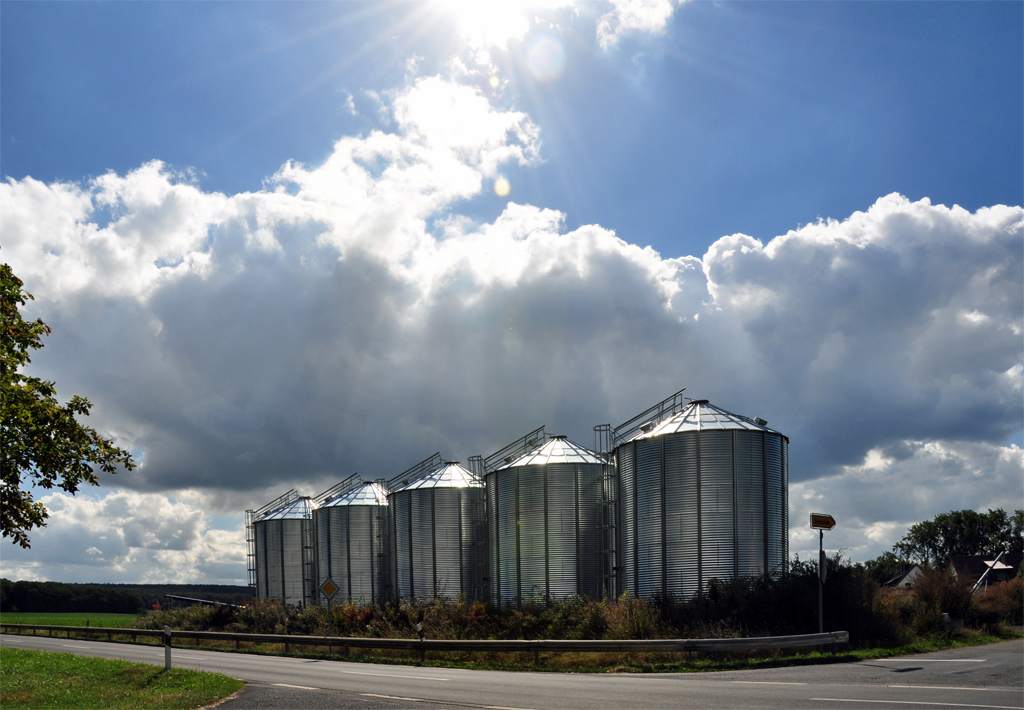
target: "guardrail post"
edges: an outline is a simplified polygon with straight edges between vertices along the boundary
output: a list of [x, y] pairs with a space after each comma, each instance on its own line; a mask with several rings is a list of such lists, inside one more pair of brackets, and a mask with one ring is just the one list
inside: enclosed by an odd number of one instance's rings
[[163, 635], [165, 655], [165, 670], [171, 670], [171, 630], [170, 626], [165, 626]]

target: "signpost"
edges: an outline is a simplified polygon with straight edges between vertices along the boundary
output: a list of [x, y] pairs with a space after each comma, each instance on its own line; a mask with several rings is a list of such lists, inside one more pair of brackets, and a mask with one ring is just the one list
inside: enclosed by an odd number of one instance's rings
[[819, 611], [819, 633], [823, 633], [823, 588], [827, 572], [827, 562], [823, 548], [823, 532], [826, 530], [831, 530], [836, 526], [836, 521], [831, 515], [822, 513], [810, 513], [810, 527], [819, 531]]
[[329, 577], [319, 587], [320, 592], [324, 594], [327, 599], [328, 621], [328, 637], [332, 636], [332, 620], [331, 601], [333, 597], [340, 589]]

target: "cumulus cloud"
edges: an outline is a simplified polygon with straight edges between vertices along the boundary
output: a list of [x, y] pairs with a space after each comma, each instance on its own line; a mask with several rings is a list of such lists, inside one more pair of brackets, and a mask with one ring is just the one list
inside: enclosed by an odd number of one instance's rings
[[32, 550], [10, 546], [3, 555], [3, 574], [14, 579], [57, 579], [74, 582], [119, 581], [136, 583], [187, 582], [245, 584], [244, 526], [233, 530], [214, 529], [195, 494], [185, 491], [174, 497], [158, 494], [142, 494], [121, 490], [99, 498], [55, 493], [41, 497], [51, 516], [44, 534], [34, 535]]
[[569, 0], [512, 0], [501, 3], [453, 3], [455, 18], [463, 37], [471, 49], [476, 52], [477, 62], [481, 64], [490, 63], [485, 51], [492, 47], [504, 48], [509, 41], [522, 41], [534, 26], [546, 28], [560, 12], [568, 9], [578, 15], [590, 15], [596, 4], [596, 37], [600, 46], [606, 50], [615, 46], [624, 35], [645, 33], [658, 35], [663, 33], [677, 6], [686, 0], [612, 0], [595, 4]]
[[624, 34], [632, 32], [645, 32], [653, 34], [662, 34], [667, 24], [680, 0], [611, 0], [613, 9], [600, 18], [597, 28], [598, 41], [603, 48], [608, 49], [616, 44]]
[[845, 549], [849, 557], [860, 560], [873, 558], [887, 550], [904, 535], [910, 525], [949, 510], [972, 509], [982, 511], [1000, 508], [1011, 511], [1021, 506], [1021, 474], [1024, 469], [1024, 451], [1016, 445], [1002, 446], [988, 443], [947, 440], [926, 442], [908, 440], [868, 452], [860, 464], [844, 467], [839, 475], [796, 483], [790, 490], [791, 530], [791, 550], [805, 559], [813, 558], [818, 546], [817, 533], [808, 527], [810, 512], [830, 512], [840, 524], [824, 537], [827, 549]]
[[[560, 211], [510, 202], [494, 222], [480, 224], [459, 213], [458, 205], [481, 194], [503, 165], [538, 161], [540, 133], [525, 113], [497, 109], [478, 89], [429, 76], [383, 98], [391, 130], [341, 138], [323, 165], [287, 164], [258, 192], [229, 195], [205, 192], [193, 178], [156, 162], [79, 184], [10, 180], [0, 186], [1, 253], [38, 299], [31, 308], [55, 329], [32, 365], [38, 374], [57, 381], [59, 394], [86, 393], [97, 403], [92, 423], [137, 452], [144, 465], [113, 480], [128, 488], [97, 504], [53, 498], [62, 515], [33, 540], [61, 540], [62, 530], [100, 530], [99, 518], [153, 520], [147, 505], [183, 505], [161, 496], [185, 488], [259, 504], [292, 486], [313, 494], [356, 470], [369, 478], [390, 477], [436, 449], [453, 459], [488, 453], [540, 424], [588, 444], [594, 424], [618, 423], [681, 387], [738, 413], [761, 416], [790, 437], [795, 535], [805, 506], [842, 502], [870, 541], [898, 539], [910, 513], [920, 520], [962, 500], [981, 506], [1022, 495], [1020, 450], [1005, 444], [1022, 422], [1022, 208], [995, 206], [974, 212], [891, 195], [842, 220], [820, 220], [765, 243], [740, 233], [717, 240], [703, 256], [664, 256], [643, 245], [643, 235], [619, 235], [596, 224], [566, 232]], [[192, 549], [228, 545], [228, 534], [204, 528], [199, 507], [173, 513], [189, 525], [151, 537], [130, 524], [118, 538], [83, 533], [80, 555], [116, 570], [169, 558], [183, 574], [197, 574]], [[876, 482], [890, 492], [928, 487], [922, 472], [941, 460], [945, 476], [975, 490], [972, 498], [923, 497], [912, 507], [882, 508], [850, 492]]]

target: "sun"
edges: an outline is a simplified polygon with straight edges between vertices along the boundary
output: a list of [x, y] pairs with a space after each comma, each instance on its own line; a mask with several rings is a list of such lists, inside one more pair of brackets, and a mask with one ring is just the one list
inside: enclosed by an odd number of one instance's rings
[[444, 11], [452, 14], [456, 18], [460, 31], [471, 45], [477, 48], [484, 48], [494, 46], [503, 48], [511, 41], [522, 41], [530, 29], [530, 12], [549, 10], [574, 4], [569, 0], [434, 0], [434, 4]]

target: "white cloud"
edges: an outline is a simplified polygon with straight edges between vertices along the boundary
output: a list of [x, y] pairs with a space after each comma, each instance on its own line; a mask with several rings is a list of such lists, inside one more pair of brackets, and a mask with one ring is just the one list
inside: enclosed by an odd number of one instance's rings
[[439, 4], [453, 13], [463, 38], [478, 57], [477, 61], [486, 64], [490, 59], [478, 53], [492, 47], [505, 48], [509, 42], [521, 42], [533, 28], [545, 29], [558, 24], [556, 20], [563, 11], [570, 10], [573, 14], [590, 16], [608, 7], [596, 20], [596, 36], [601, 47], [607, 49], [613, 47], [624, 35], [644, 33], [658, 35], [663, 33], [676, 7], [686, 0], [612, 0], [596, 3], [573, 0], [506, 0], [500, 3], [457, 0], [440, 0]]
[[845, 548], [853, 559], [871, 559], [888, 549], [904, 535], [910, 525], [950, 510], [971, 509], [984, 511], [999, 508], [1010, 511], [1021, 507], [1024, 451], [1014, 444], [1006, 447], [987, 443], [943, 440], [930, 442], [902, 441], [888, 448], [869, 450], [862, 464], [843, 467], [839, 475], [792, 485], [790, 492], [791, 524], [791, 551], [799, 553], [802, 559], [812, 558], [818, 548], [817, 532], [810, 529], [808, 523], [810, 512], [830, 512], [837, 520], [837, 528], [825, 534], [824, 546], [830, 550]]
[[611, 0], [613, 9], [599, 19], [597, 29], [597, 35], [600, 45], [606, 49], [615, 45], [624, 34], [632, 32], [644, 32], [654, 34], [662, 34], [667, 24], [680, 0]]
[[209, 519], [196, 495], [184, 492], [184, 500], [159, 494], [143, 494], [127, 491], [116, 491], [100, 497], [82, 495], [76, 498], [63, 493], [46, 494], [41, 500], [50, 512], [48, 527], [33, 536], [31, 551], [11, 546], [4, 551], [0, 572], [5, 577], [15, 579], [57, 580], [78, 582], [189, 583], [246, 584], [244, 526], [234, 530], [211, 529]]
[[[593, 424], [620, 422], [680, 387], [743, 414], [763, 416], [791, 439], [795, 549], [801, 549], [805, 508], [841, 499], [846, 507], [828, 510], [851, 522], [845, 547], [865, 552], [886, 546], [910, 523], [958, 505], [982, 506], [1022, 499], [1020, 450], [1005, 444], [1022, 423], [1022, 208], [997, 206], [973, 212], [890, 195], [846, 219], [814, 223], [764, 243], [741, 234], [721, 238], [701, 257], [667, 258], [642, 245], [642, 235], [618, 235], [596, 224], [566, 232], [561, 212], [512, 202], [492, 224], [477, 224], [457, 211], [459, 203], [479, 196], [502, 165], [538, 160], [539, 131], [524, 113], [497, 110], [478, 89], [434, 77], [415, 80], [384, 103], [393, 130], [340, 139], [322, 166], [286, 164], [263, 191], [229, 196], [204, 192], [191, 178], [153, 162], [123, 176], [111, 173], [86, 184], [43, 184], [28, 178], [0, 185], [2, 254], [38, 299], [30, 308], [55, 330], [32, 364], [38, 374], [57, 381], [59, 394], [83, 393], [96, 402], [92, 424], [138, 451], [145, 465], [112, 480], [137, 492], [117, 491], [101, 504], [53, 499], [61, 515], [33, 540], [57, 556], [63, 540], [75, 539], [75, 566], [146, 577], [161, 564], [188, 578], [217, 579], [194, 549], [223, 560], [240, 535], [209, 530], [200, 506], [158, 492], [191, 489], [236, 499], [235, 515], [293, 486], [311, 494], [355, 470], [371, 478], [390, 477], [434, 450], [456, 458], [488, 453], [541, 423], [588, 444]], [[973, 495], [949, 499], [931, 495], [923, 470], [942, 464], [951, 491], [957, 482]], [[130, 523], [156, 520], [165, 509], [182, 522], [172, 529]], [[881, 490], [888, 501], [914, 495], [914, 506], [881, 505], [868, 491]], [[4, 564], [32, 575], [30, 558], [5, 556]], [[124, 520], [117, 535], [104, 520]]]

